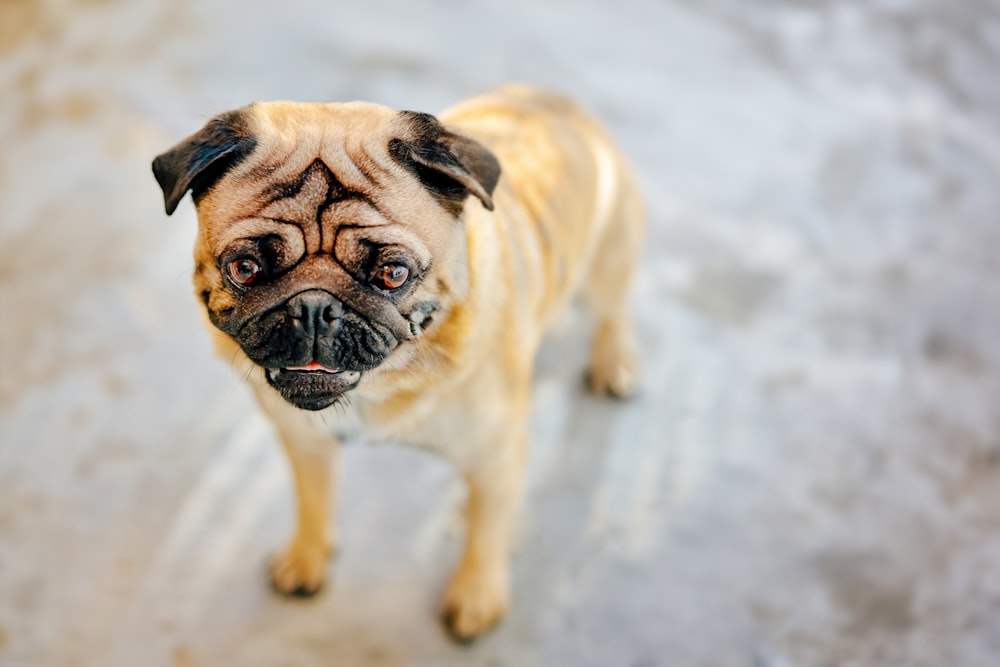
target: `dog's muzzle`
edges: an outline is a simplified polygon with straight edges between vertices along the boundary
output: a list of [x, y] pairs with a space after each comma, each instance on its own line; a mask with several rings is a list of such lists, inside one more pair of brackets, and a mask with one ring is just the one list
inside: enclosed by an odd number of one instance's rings
[[344, 394], [359, 385], [364, 371], [377, 367], [400, 342], [389, 329], [354, 312], [327, 290], [312, 288], [296, 294], [264, 317], [251, 323], [245, 333], [253, 332], [253, 345], [243, 347], [253, 359], [264, 367], [266, 379], [287, 401], [302, 409], [321, 410], [333, 404]]

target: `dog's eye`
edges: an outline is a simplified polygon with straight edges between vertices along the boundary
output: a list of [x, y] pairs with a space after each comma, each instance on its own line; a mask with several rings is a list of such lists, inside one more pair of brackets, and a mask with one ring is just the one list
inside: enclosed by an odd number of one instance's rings
[[409, 276], [409, 271], [407, 267], [399, 264], [388, 264], [379, 268], [376, 272], [374, 276], [373, 282], [381, 288], [389, 290], [399, 289], [407, 280]]
[[260, 266], [255, 260], [248, 258], [238, 258], [230, 262], [228, 266], [229, 275], [235, 282], [241, 285], [250, 285], [258, 279], [262, 270]]

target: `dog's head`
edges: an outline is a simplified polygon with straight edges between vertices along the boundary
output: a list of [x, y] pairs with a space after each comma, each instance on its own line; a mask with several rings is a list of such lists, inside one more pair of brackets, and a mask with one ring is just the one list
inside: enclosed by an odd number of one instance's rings
[[359, 383], [363, 374], [384, 364], [397, 350], [423, 334], [461, 298], [466, 267], [461, 212], [470, 193], [492, 210], [492, 193], [501, 172], [496, 158], [479, 143], [447, 129], [432, 116], [360, 103], [336, 104], [257, 103], [213, 118], [204, 128], [154, 160], [153, 172], [162, 189], [168, 215], [190, 189], [198, 211], [199, 229], [195, 250], [195, 286], [215, 327], [233, 338], [252, 361], [263, 368], [268, 382], [290, 403], [310, 411], [325, 408]]

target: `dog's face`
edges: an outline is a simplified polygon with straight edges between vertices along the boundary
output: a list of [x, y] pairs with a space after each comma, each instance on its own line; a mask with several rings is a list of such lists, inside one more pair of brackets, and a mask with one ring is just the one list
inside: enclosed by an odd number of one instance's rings
[[289, 402], [308, 411], [326, 408], [359, 383], [363, 374], [378, 368], [426, 331], [461, 300], [467, 277], [461, 211], [470, 193], [491, 209], [491, 196], [500, 172], [496, 159], [483, 145], [447, 130], [431, 116], [366, 104], [257, 103], [212, 119], [205, 128], [156, 158], [152, 169], [163, 190], [168, 215], [190, 189], [198, 209], [199, 231], [195, 249], [195, 286], [215, 327], [233, 338], [252, 361], [264, 369], [266, 380]]

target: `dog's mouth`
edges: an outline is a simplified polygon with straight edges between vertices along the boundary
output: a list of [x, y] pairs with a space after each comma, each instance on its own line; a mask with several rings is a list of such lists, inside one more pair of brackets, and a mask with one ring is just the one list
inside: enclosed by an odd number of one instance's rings
[[348, 371], [340, 369], [335, 369], [324, 366], [317, 361], [314, 361], [309, 364], [304, 366], [291, 366], [279, 369], [284, 372], [310, 372], [323, 373], [331, 375], [335, 375], [347, 373], [353, 373], [360, 376], [360, 371]]
[[330, 368], [314, 361], [304, 366], [292, 366], [275, 369], [266, 369], [265, 374], [268, 382], [288, 401], [297, 407], [308, 410], [321, 410], [335, 403], [343, 394], [357, 386], [361, 381], [362, 371]]

